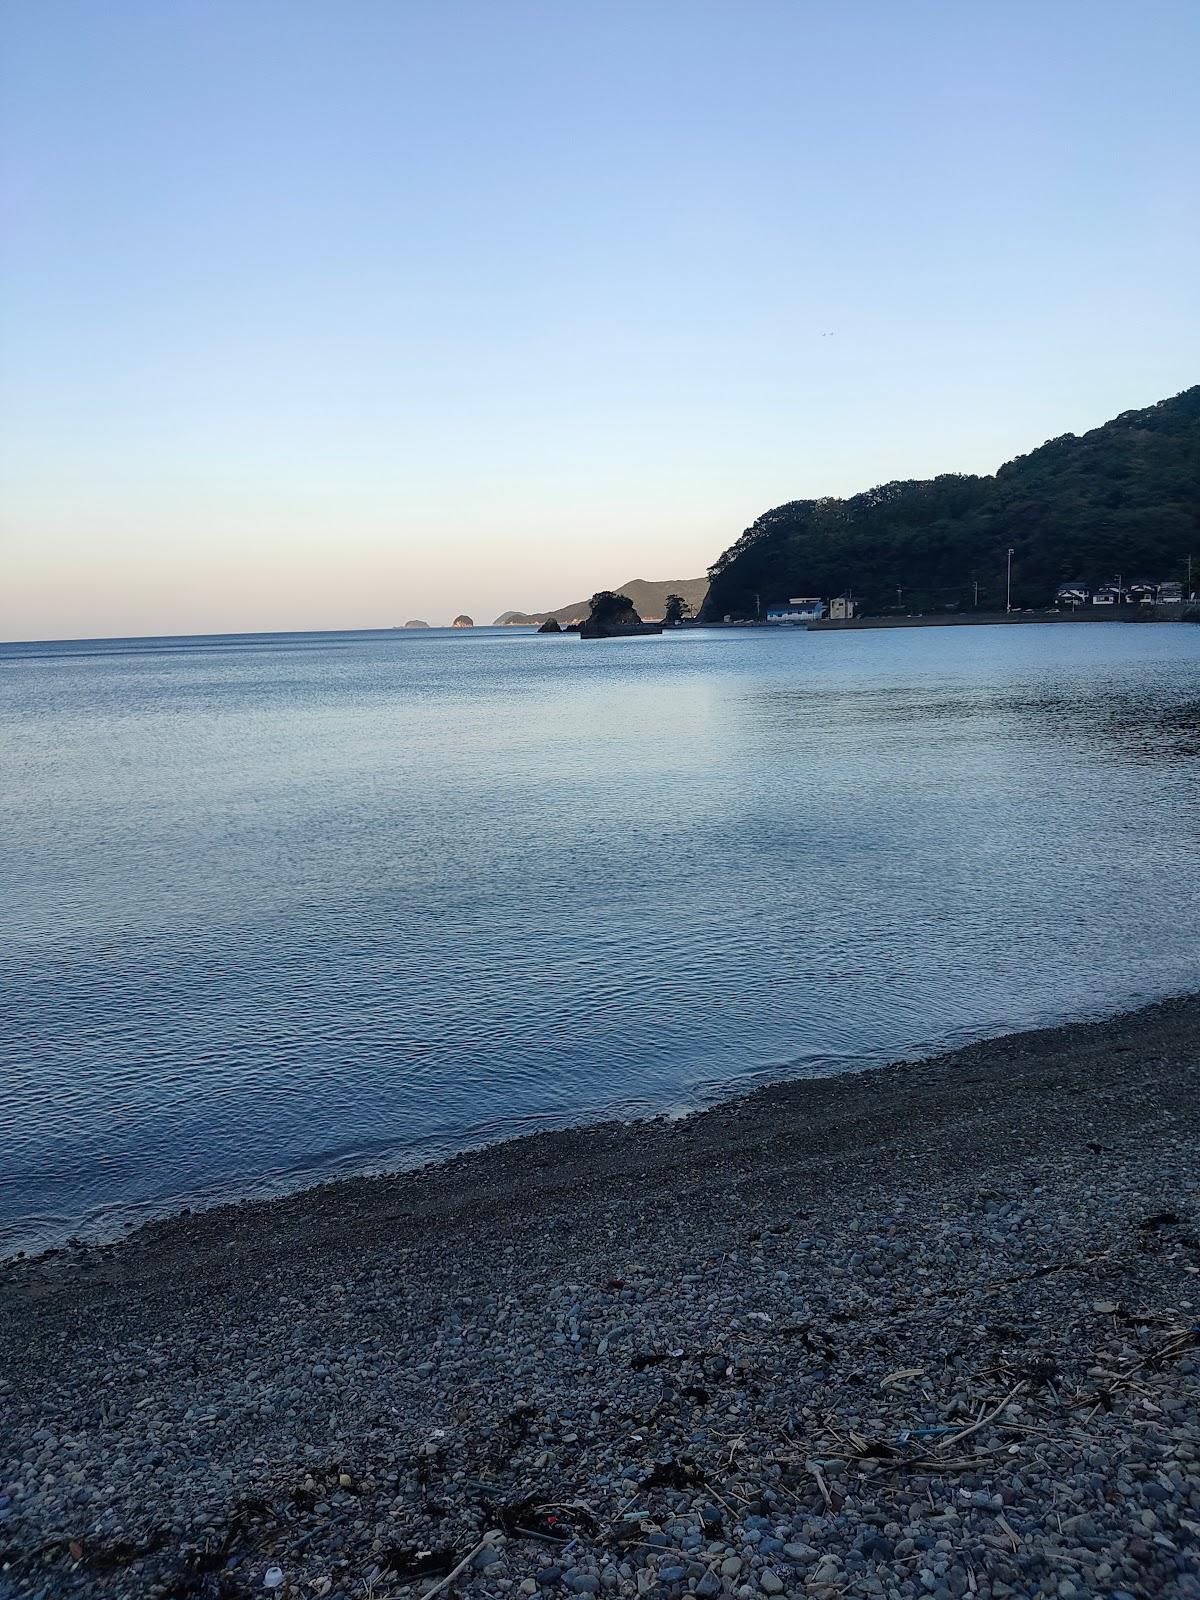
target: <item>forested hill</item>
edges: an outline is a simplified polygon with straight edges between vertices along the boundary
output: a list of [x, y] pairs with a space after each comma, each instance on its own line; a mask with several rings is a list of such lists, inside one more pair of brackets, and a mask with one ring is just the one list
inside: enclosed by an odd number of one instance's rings
[[847, 499], [796, 500], [764, 513], [712, 567], [704, 618], [747, 618], [793, 596], [831, 596], [851, 591], [867, 612], [943, 610], [971, 606], [977, 581], [981, 608], [1004, 604], [1006, 551], [1013, 548], [1013, 605], [1024, 607], [1051, 604], [1057, 584], [1078, 578], [1097, 585], [1119, 575], [1128, 580], [1183, 579], [1189, 554], [1200, 572], [1200, 384], [1146, 409], [1127, 412], [1082, 436], [1066, 434], [1000, 467], [993, 477], [947, 474], [928, 481], [891, 482]]

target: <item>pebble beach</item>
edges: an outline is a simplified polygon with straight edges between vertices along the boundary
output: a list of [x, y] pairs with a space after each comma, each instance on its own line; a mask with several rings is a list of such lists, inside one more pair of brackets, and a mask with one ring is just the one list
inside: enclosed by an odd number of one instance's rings
[[384, 1600], [426, 1596], [815, 1597], [1200, 1599], [1200, 996], [1107, 1020], [1003, 1037], [913, 1065], [774, 1086], [685, 1120], [591, 1127], [498, 1145], [416, 1173], [352, 1181], [155, 1222], [116, 1244], [72, 1248], [0, 1265], [0, 1597]]

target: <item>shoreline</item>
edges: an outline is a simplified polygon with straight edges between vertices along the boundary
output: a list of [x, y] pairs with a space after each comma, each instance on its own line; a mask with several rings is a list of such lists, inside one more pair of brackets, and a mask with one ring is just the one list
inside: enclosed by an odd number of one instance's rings
[[[0, 1285], [8, 1269], [118, 1249], [137, 1240], [144, 1232], [216, 1214], [226, 1218], [246, 1210], [304, 1204], [307, 1195], [329, 1195], [345, 1186], [373, 1185], [432, 1178], [451, 1165], [466, 1160], [481, 1160], [545, 1140], [566, 1141], [586, 1162], [588, 1141], [595, 1135], [636, 1136], [637, 1130], [681, 1124], [739, 1108], [763, 1095], [833, 1078], [872, 1078], [958, 1057], [965, 1051], [998, 1044], [1009, 1038], [1061, 1033], [1068, 1028], [1102, 1026], [1193, 997], [1187, 993], [1120, 1005], [1116, 1010], [1004, 1033], [983, 1033], [965, 1043], [948, 1044], [888, 1060], [854, 1059], [856, 1064], [813, 1072], [762, 1067], [751, 1078], [688, 1104], [686, 1100], [631, 1116], [598, 1111], [594, 1117], [548, 1124], [545, 1128], [473, 1140], [409, 1161], [401, 1154], [378, 1168], [364, 1161], [363, 1170], [322, 1174], [320, 1167], [268, 1180], [240, 1180], [157, 1202], [105, 1206], [111, 1220], [102, 1222], [95, 1216], [55, 1225], [45, 1242], [0, 1247]], [[19, 1224], [8, 1224], [14, 1234]]]
[[901, 615], [861, 616], [845, 619], [821, 618], [801, 623], [760, 619], [729, 621], [712, 619], [699, 623], [684, 622], [681, 627], [698, 627], [703, 630], [721, 631], [749, 629], [824, 633], [828, 632], [873, 631], [902, 628], [975, 627], [1071, 624], [1089, 625], [1123, 623], [1192, 623], [1200, 621], [1200, 605], [1190, 602], [1178, 606], [1145, 608], [1149, 615], [1129, 607], [1122, 612], [1081, 610], [1077, 612], [1046, 609], [1006, 612], [966, 612]]
[[1125, 608], [1119, 611], [1060, 611], [1052, 609], [1005, 612], [973, 612], [891, 617], [858, 617], [850, 619], [822, 619], [806, 623], [806, 632], [838, 632], [915, 627], [992, 626], [1045, 625], [1049, 624], [1174, 623], [1200, 621], [1200, 609], [1193, 605], [1174, 605], [1169, 607]]
[[[291, 1236], [319, 1219], [323, 1228], [393, 1220], [396, 1197], [418, 1198], [425, 1187], [432, 1195], [463, 1181], [491, 1194], [497, 1206], [506, 1203], [506, 1189], [526, 1171], [553, 1172], [571, 1166], [583, 1173], [592, 1162], [607, 1172], [644, 1146], [669, 1145], [676, 1131], [686, 1131], [693, 1146], [742, 1144], [739, 1130], [744, 1122], [805, 1108], [824, 1117], [860, 1110], [882, 1095], [894, 1115], [895, 1103], [919, 1087], [936, 1095], [952, 1087], [956, 1068], [983, 1068], [1031, 1054], [1038, 1058], [1098, 1042], [1105, 1029], [1119, 1029], [1121, 1038], [1144, 1025], [1170, 1029], [1177, 1016], [1188, 1018], [1194, 1008], [1200, 1034], [1200, 990], [1090, 1018], [999, 1034], [924, 1054], [813, 1076], [781, 1076], [694, 1109], [663, 1111], [638, 1118], [602, 1117], [474, 1144], [413, 1166], [304, 1180], [277, 1193], [246, 1193], [196, 1204], [167, 1202], [163, 1210], [111, 1237], [76, 1237], [40, 1250], [16, 1252], [0, 1257], [0, 1308], [5, 1285], [34, 1271], [42, 1277], [115, 1255], [141, 1258], [199, 1247], [220, 1247], [225, 1234], [251, 1233], [261, 1223], [282, 1250]], [[1133, 1048], [1124, 1044], [1113, 1047], [1120, 1053]]]
[[261, 1593], [269, 1565], [281, 1567], [283, 1596], [418, 1596], [476, 1550], [453, 1589], [472, 1595], [934, 1595], [1091, 1594], [1200, 1595], [1200, 1394], [1200, 995], [1106, 1019], [1002, 1036], [913, 1063], [772, 1084], [677, 1121], [598, 1124], [495, 1144], [413, 1172], [349, 1180], [150, 1222], [122, 1241], [9, 1262], [0, 1272], [0, 1596], [237, 1596]]

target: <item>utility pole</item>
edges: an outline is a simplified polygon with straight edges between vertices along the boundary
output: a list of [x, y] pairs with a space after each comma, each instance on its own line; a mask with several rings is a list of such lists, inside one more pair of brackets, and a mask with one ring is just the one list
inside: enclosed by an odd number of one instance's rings
[[1007, 576], [1006, 599], [1006, 613], [1011, 614], [1012, 608], [1011, 594], [1012, 560], [1014, 553], [1014, 549], [1010, 547], [1007, 551]]

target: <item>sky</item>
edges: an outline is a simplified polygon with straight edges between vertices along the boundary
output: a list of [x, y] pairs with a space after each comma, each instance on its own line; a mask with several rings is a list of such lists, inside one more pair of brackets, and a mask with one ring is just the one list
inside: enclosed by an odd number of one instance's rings
[[0, 639], [383, 626], [558, 605], [632, 578], [696, 577], [768, 506], [942, 471], [986, 471], [1047, 439], [1170, 395], [1200, 379], [1199, 5], [1135, 0], [789, 0], [2, 0], [0, 65]]

